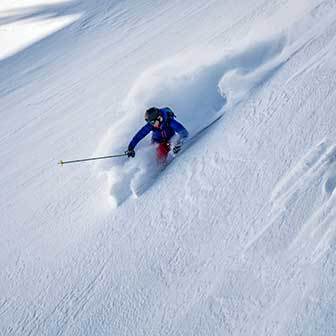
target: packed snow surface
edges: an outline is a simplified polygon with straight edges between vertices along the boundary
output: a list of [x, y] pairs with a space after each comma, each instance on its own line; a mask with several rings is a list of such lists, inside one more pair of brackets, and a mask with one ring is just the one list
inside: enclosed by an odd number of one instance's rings
[[[112, 1], [2, 0], [0, 6], [0, 155], [0, 214], [0, 335], [336, 335], [336, 111], [336, 2], [332, 0], [260, 0]], [[57, 161], [124, 153], [133, 134], [144, 124], [143, 116], [145, 109], [151, 106], [170, 106], [192, 135], [220, 115], [224, 115], [163, 170], [155, 171], [154, 151], [148, 136], [137, 146], [135, 159], [121, 158], [59, 166]], [[140, 194], [133, 191], [136, 183], [145, 186]]]

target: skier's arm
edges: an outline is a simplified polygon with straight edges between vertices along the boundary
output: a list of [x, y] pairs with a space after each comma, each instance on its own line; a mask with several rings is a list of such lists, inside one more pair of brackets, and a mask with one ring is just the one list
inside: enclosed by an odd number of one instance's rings
[[139, 142], [147, 135], [149, 134], [151, 130], [151, 126], [148, 124], [147, 124], [141, 128], [135, 135], [129, 144], [128, 149], [129, 150], [134, 150], [134, 149]]
[[174, 131], [178, 133], [181, 139], [187, 138], [189, 135], [189, 134], [185, 127], [180, 123], [174, 119], [172, 119], [170, 123], [170, 125], [174, 130]]

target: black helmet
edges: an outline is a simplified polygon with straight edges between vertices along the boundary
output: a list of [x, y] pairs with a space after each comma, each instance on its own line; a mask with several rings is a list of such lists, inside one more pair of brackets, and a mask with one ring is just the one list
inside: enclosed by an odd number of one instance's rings
[[156, 120], [161, 114], [160, 109], [156, 107], [152, 107], [148, 109], [147, 109], [145, 113], [145, 120], [148, 122], [152, 122]]

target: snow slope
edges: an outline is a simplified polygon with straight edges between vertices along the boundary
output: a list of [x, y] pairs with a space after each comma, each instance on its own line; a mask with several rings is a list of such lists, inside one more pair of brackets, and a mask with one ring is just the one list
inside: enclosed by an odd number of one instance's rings
[[[9, 52], [1, 54], [0, 69], [0, 155], [0, 213], [0, 335], [334, 335], [336, 331], [335, 245], [336, 165], [335, 125], [336, 51], [336, 3], [332, 0], [218, 1], [64, 1], [30, 0], [23, 9], [19, 1], [4, 1], [0, 6], [0, 37]], [[56, 161], [100, 154], [104, 155], [125, 150], [132, 135], [143, 123], [143, 110], [153, 104], [170, 106], [189, 130], [195, 131], [218, 113], [224, 112], [223, 118], [161, 173], [141, 196], [135, 199], [132, 195], [132, 181], [150, 172], [150, 147], [147, 140], [141, 142], [134, 160], [120, 159], [60, 167]], [[10, 40], [26, 24], [35, 24], [33, 40]]]

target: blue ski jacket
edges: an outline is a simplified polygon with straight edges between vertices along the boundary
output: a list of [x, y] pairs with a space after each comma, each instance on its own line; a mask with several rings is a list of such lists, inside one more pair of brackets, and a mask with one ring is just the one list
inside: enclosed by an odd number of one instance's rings
[[183, 125], [174, 119], [174, 115], [169, 107], [159, 109], [163, 118], [163, 121], [160, 128], [156, 128], [149, 123], [142, 127], [135, 135], [129, 144], [128, 149], [133, 150], [140, 141], [147, 135], [152, 131], [152, 141], [156, 143], [161, 143], [169, 141], [173, 137], [175, 133], [179, 134], [181, 138], [185, 138], [189, 136], [188, 132]]

